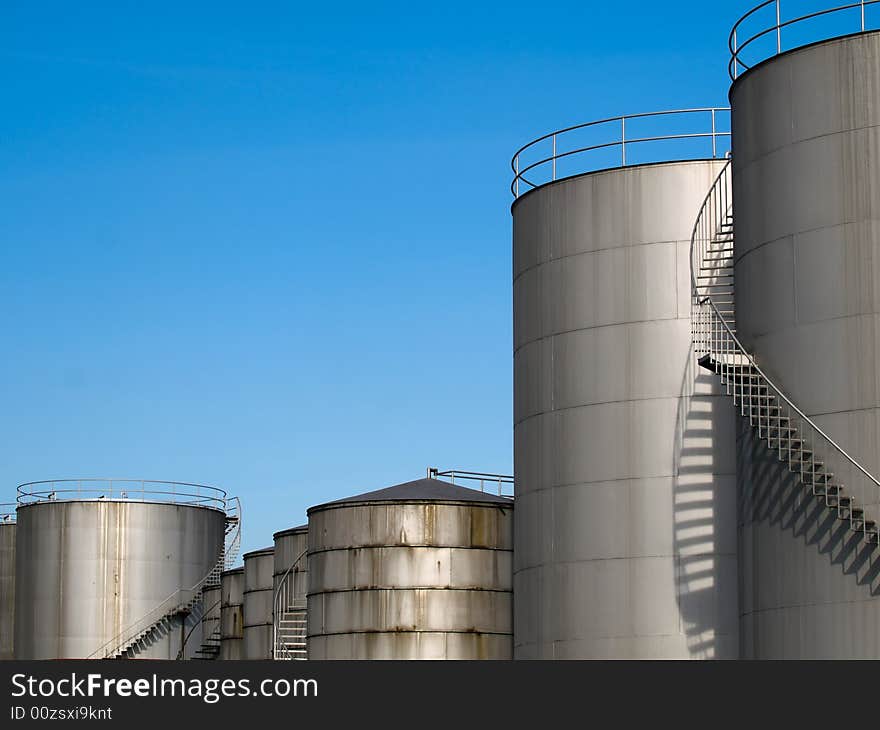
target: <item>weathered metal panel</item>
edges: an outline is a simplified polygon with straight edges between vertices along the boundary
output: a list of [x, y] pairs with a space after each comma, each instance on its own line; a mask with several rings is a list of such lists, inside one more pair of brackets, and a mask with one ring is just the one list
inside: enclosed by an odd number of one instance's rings
[[291, 566], [299, 559], [298, 563], [293, 571], [293, 592], [292, 596], [294, 600], [305, 600], [308, 587], [308, 562], [305, 555], [308, 547], [308, 527], [306, 525], [279, 532], [274, 535], [273, 599], [279, 587], [280, 581]]
[[220, 660], [238, 660], [243, 659], [243, 606], [244, 572], [243, 567], [223, 572], [221, 579], [221, 643]]
[[[880, 382], [877, 365], [880, 354], [880, 140], [880, 33], [874, 32], [833, 40], [784, 53], [743, 74], [732, 88], [733, 166], [737, 335], [776, 384], [843, 449], [876, 476], [880, 473]], [[846, 540], [838, 539], [825, 521], [809, 514], [794, 493], [787, 470], [781, 472], [752, 435], [743, 430], [738, 447], [738, 473], [742, 498], [740, 542], [743, 555], [742, 654], [748, 658], [877, 658], [880, 654], [880, 602], [875, 590], [876, 556], [865, 557]], [[880, 518], [879, 494], [831, 449], [817, 450], [817, 455], [851, 495], [865, 506], [868, 519]]]
[[243, 659], [271, 659], [272, 655], [274, 548], [267, 548], [244, 554], [243, 629]]
[[515, 654], [519, 658], [730, 658], [738, 654], [735, 507], [734, 412], [730, 402], [721, 396], [711, 374], [697, 371], [691, 349], [690, 238], [698, 211], [724, 161], [707, 160], [626, 167], [559, 180], [522, 195], [514, 205], [514, 326], [515, 620]]
[[509, 634], [422, 632], [376, 632], [322, 636], [311, 638], [309, 646], [309, 657], [316, 660], [345, 658], [355, 660], [499, 660], [512, 659], [512, 642]]
[[309, 563], [308, 638], [310, 659], [508, 659], [512, 657], [512, 553], [513, 503], [356, 503], [315, 507], [309, 511]]
[[[225, 513], [216, 509], [175, 504], [106, 500], [83, 501], [47, 501], [19, 507], [16, 544], [15, 655], [20, 659], [85, 658], [138, 622], [177, 591], [195, 586], [214, 567], [223, 548]], [[176, 659], [183, 633], [199, 621], [193, 618], [163, 634], [137, 655], [141, 658]], [[187, 646], [197, 648], [201, 641], [198, 627]]]
[[15, 549], [16, 527], [15, 523], [0, 524], [0, 660], [6, 660], [13, 659], [14, 614], [15, 602], [14, 596], [15, 586]]
[[221, 610], [221, 586], [219, 584], [205, 588], [203, 599], [202, 632], [202, 640], [207, 641], [210, 637], [215, 636], [219, 638], [220, 632]]

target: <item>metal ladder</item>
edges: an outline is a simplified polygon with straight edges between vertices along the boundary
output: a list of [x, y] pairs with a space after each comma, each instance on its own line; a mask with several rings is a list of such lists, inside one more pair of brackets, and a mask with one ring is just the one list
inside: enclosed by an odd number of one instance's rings
[[284, 573], [275, 592], [273, 618], [273, 659], [278, 660], [307, 660], [307, 602], [305, 597], [295, 595], [295, 578], [298, 568], [306, 558], [308, 551], [303, 551]]
[[[92, 653], [88, 658], [106, 658], [125, 659], [134, 657], [154, 643], [158, 637], [178, 627], [178, 620], [185, 620], [191, 614], [200, 612], [205, 588], [218, 584], [223, 571], [234, 564], [241, 546], [241, 506], [239, 498], [230, 498], [227, 503], [224, 531], [224, 544], [217, 561], [206, 575], [192, 587], [175, 591], [139, 620], [122, 631]], [[176, 658], [183, 659], [185, 646], [181, 647]]]
[[[876, 520], [869, 519], [853, 494], [870, 495], [876, 503], [880, 497], [880, 482], [836, 443], [783, 393], [761, 369], [736, 336], [734, 304], [733, 204], [731, 181], [731, 163], [729, 159], [706, 196], [694, 227], [691, 250], [692, 308], [692, 340], [699, 365], [718, 376], [726, 394], [732, 397], [740, 416], [747, 420], [759, 440], [766, 443], [767, 449], [796, 476], [806, 496], [818, 499], [868, 545], [880, 545], [880, 534]], [[844, 478], [833, 473], [831, 459], [835, 468], [844, 474], [849, 487], [844, 489]]]

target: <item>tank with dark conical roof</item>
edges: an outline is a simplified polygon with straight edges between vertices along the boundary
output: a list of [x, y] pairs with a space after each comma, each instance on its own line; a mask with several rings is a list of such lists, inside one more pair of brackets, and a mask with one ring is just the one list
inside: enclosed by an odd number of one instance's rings
[[308, 512], [308, 572], [308, 659], [512, 659], [512, 582], [513, 500], [431, 479], [422, 479], [312, 507]]

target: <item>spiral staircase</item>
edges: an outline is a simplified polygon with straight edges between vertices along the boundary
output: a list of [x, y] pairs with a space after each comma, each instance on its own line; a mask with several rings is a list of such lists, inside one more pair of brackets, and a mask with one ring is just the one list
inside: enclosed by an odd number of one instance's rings
[[[92, 653], [88, 658], [102, 659], [127, 659], [136, 657], [162, 636], [175, 629], [179, 629], [180, 623], [192, 615], [200, 621], [204, 609], [202, 600], [205, 590], [209, 587], [218, 585], [223, 571], [233, 566], [240, 550], [242, 532], [240, 499], [230, 498], [226, 505], [224, 545], [217, 560], [209, 572], [192, 587], [175, 591], [139, 620], [122, 631]], [[214, 637], [204, 637], [205, 642], [196, 653], [203, 654], [203, 649], [213, 651], [205, 645], [213, 642]], [[180, 648], [177, 659], [184, 659], [184, 647]]]
[[779, 462], [795, 475], [805, 497], [817, 500], [868, 545], [880, 545], [877, 521], [869, 517], [855, 495], [873, 495], [872, 504], [880, 497], [880, 482], [851, 457], [775, 385], [737, 338], [734, 302], [734, 242], [731, 162], [729, 158], [705, 199], [693, 231], [691, 251], [692, 327], [694, 350], [700, 366], [716, 374], [725, 393], [732, 397], [739, 414], [750, 426], [755, 436]]
[[307, 660], [307, 603], [303, 590], [297, 590], [296, 579], [307, 556], [307, 551], [303, 551], [288, 568], [280, 580], [274, 596], [273, 625], [273, 659], [278, 660]]

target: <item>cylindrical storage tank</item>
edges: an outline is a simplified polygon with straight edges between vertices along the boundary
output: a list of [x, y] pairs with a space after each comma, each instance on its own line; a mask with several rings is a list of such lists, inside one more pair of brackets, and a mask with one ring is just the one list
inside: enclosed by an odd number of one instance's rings
[[[880, 32], [838, 38], [784, 53], [751, 68], [734, 83], [730, 95], [732, 106], [736, 318], [739, 338], [778, 387], [844, 450], [876, 477], [880, 471], [880, 276]], [[738, 468], [741, 494], [742, 648], [743, 658], [880, 658], [880, 601], [865, 574], [872, 574], [876, 558], [863, 559], [872, 546], [855, 549], [849, 539], [839, 539], [834, 511], [821, 506], [802, 489], [796, 492], [791, 477], [743, 422], [738, 445]], [[877, 488], [821, 439], [812, 439], [816, 454], [872, 519], [880, 520]]]
[[0, 504], [0, 660], [9, 660], [14, 658], [13, 648], [15, 595], [15, 543], [16, 537], [15, 504]]
[[512, 657], [512, 577], [513, 501], [428, 478], [309, 508], [308, 657], [312, 659], [508, 659]]
[[277, 532], [273, 535], [274, 543], [274, 563], [273, 588], [277, 592], [280, 582], [289, 571], [293, 574], [293, 596], [297, 599], [305, 599], [307, 592], [308, 562], [306, 556], [308, 545], [308, 524]]
[[[136, 658], [177, 659], [183, 639], [190, 633], [187, 648], [202, 643], [196, 616], [178, 613], [186, 595], [209, 574], [223, 554], [225, 512], [218, 508], [182, 504], [101, 499], [59, 501], [25, 503], [18, 510], [16, 547], [15, 654], [17, 659], [101, 658], [112, 651], [137, 628], [157, 627], [135, 650]], [[160, 624], [167, 611], [173, 614]]]
[[[308, 538], [308, 524], [277, 532], [274, 536], [273, 617], [274, 624], [273, 635], [275, 643], [283, 643], [291, 633], [301, 636], [304, 629], [304, 623], [300, 612], [306, 605], [308, 582], [308, 562], [307, 558]], [[282, 651], [286, 651], [286, 647], [278, 647]]]
[[222, 573], [221, 580], [221, 629], [220, 660], [243, 660], [243, 609], [244, 567], [239, 567]]
[[243, 628], [243, 658], [252, 660], [272, 658], [273, 600], [274, 547], [267, 547], [244, 555]]
[[221, 618], [221, 587], [218, 583], [205, 588], [202, 601], [203, 605], [203, 610], [201, 622], [201, 644], [196, 650], [195, 658], [205, 660], [214, 660], [219, 657], [221, 638], [220, 622]]
[[708, 372], [699, 371], [692, 352], [690, 254], [691, 235], [698, 212], [724, 162], [712, 159], [619, 167], [552, 181], [520, 196], [513, 205], [514, 269], [514, 462], [516, 506], [515, 589], [515, 657], [525, 659], [736, 658], [738, 651], [735, 509], [734, 410]]

